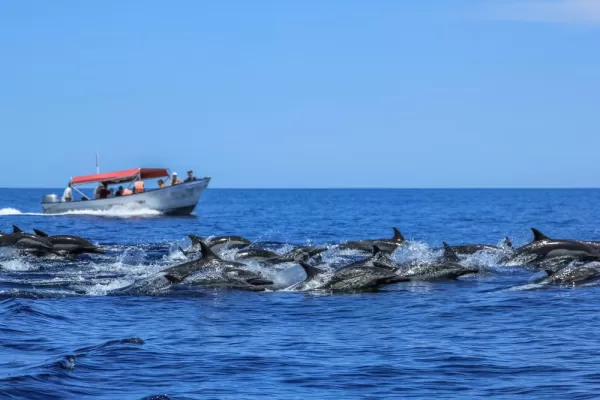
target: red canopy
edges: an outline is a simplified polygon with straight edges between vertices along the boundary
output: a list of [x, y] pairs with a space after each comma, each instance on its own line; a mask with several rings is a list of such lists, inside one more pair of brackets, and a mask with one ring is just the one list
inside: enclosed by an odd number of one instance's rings
[[74, 177], [71, 182], [74, 185], [78, 185], [97, 182], [106, 182], [109, 184], [114, 184], [123, 182], [127, 182], [135, 180], [139, 177], [143, 180], [168, 176], [168, 170], [161, 168], [136, 168], [132, 169], [105, 173]]

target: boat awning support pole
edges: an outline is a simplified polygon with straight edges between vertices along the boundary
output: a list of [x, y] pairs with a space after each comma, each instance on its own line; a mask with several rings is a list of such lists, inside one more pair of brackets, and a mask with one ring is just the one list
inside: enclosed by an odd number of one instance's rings
[[85, 198], [89, 198], [88, 196], [83, 193], [78, 189], [76, 188], [78, 187], [71, 185], [73, 186], [71, 186], [73, 190], [74, 190], [82, 196], [82, 198], [85, 197]]

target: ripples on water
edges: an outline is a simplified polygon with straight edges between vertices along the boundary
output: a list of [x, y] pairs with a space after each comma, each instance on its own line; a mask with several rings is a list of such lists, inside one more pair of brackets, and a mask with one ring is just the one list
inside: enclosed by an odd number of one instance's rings
[[[414, 244], [395, 255], [399, 259], [429, 256], [431, 246], [439, 246], [442, 240], [452, 243], [498, 243], [507, 234], [519, 245], [529, 240], [528, 228], [533, 225], [554, 236], [598, 240], [600, 190], [546, 191], [405, 190], [313, 191], [208, 190], [196, 218], [165, 218], [143, 215], [100, 216], [96, 215], [58, 216], [24, 215], [39, 212], [39, 200], [44, 191], [0, 191], [0, 229], [7, 231], [12, 223], [53, 233], [77, 233], [109, 247], [106, 255], [83, 256], [75, 261], [26, 258], [3, 249], [0, 253], [0, 398], [140, 398], [165, 395], [172, 398], [344, 398], [419, 397], [467, 398], [481, 396], [524, 398], [538, 397], [595, 398], [600, 388], [597, 305], [600, 301], [600, 287], [531, 287], [532, 271], [517, 267], [497, 267], [495, 257], [479, 253], [468, 260], [486, 267], [484, 273], [451, 282], [412, 282], [395, 285], [375, 293], [325, 295], [285, 291], [260, 293], [181, 288], [163, 296], [105, 296], [111, 290], [120, 288], [184, 259], [177, 249], [187, 234], [239, 234], [256, 240], [306, 244], [391, 236], [391, 226], [398, 226]], [[301, 270], [292, 266], [281, 275], [287, 282], [302, 278]], [[333, 260], [349, 255], [332, 252], [328, 256]]]

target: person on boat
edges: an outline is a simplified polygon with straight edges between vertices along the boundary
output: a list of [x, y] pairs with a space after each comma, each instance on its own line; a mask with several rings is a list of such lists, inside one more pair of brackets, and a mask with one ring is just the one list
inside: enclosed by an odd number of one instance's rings
[[98, 187], [95, 189], [94, 194], [94, 199], [100, 199], [100, 195], [103, 188], [103, 184], [101, 183], [99, 183]]
[[187, 183], [188, 182], [196, 181], [197, 179], [197, 178], [193, 176], [193, 172], [194, 171], [191, 170], [187, 171], [187, 178], [183, 181]]
[[177, 172], [173, 172], [172, 174], [172, 178], [170, 184], [172, 186], [178, 184], [182, 183], [181, 182], [178, 177]]
[[69, 183], [63, 194], [62, 199], [63, 202], [68, 202], [72, 201], [72, 195], [71, 182], [69, 182]]
[[123, 195], [124, 188], [122, 187], [124, 186], [119, 186], [117, 192], [115, 193], [115, 197], [119, 197]]
[[138, 193], [143, 193], [144, 191], [144, 182], [141, 180], [137, 180], [134, 185], [134, 189], [133, 192], [137, 194]]
[[102, 187], [100, 191], [99, 198], [100, 199], [106, 199], [110, 194], [110, 190], [109, 192], [107, 183], [102, 183]]
[[127, 188], [125, 188], [122, 193], [123, 196], [127, 196], [132, 194], [133, 193], [131, 189]]
[[157, 183], [158, 183], [158, 188], [160, 189], [165, 188], [165, 185], [163, 180], [161, 179], [159, 179]]

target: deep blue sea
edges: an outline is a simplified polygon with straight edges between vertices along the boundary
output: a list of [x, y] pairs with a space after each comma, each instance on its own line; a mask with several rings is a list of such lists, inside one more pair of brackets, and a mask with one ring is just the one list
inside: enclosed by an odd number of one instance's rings
[[[83, 255], [74, 260], [27, 256], [8, 248], [0, 251], [0, 398], [69, 399], [168, 399], [235, 399], [466, 398], [552, 398], [584, 399], [600, 397], [600, 286], [567, 287], [529, 285], [536, 271], [518, 266], [500, 267], [494, 258], [475, 254], [470, 261], [484, 266], [484, 272], [452, 281], [399, 283], [369, 293], [339, 294], [279, 290], [262, 292], [189, 288], [158, 295], [113, 296], [111, 292], [185, 260], [176, 247], [190, 245], [186, 235], [240, 235], [252, 240], [302, 244], [330, 244], [344, 241], [392, 236], [392, 226], [397, 226], [413, 244], [394, 257], [422, 257], [445, 241], [451, 244], [472, 243], [498, 244], [507, 235], [519, 246], [530, 241], [533, 226], [554, 237], [600, 240], [600, 190], [208, 190], [192, 217], [166, 217], [143, 211], [47, 216], [39, 214], [42, 194], [63, 190], [0, 189], [0, 231], [10, 231], [13, 223], [28, 231], [37, 228], [52, 234], [80, 234], [109, 250], [104, 255]], [[305, 279], [301, 267], [291, 264], [273, 277], [284, 286]]]

